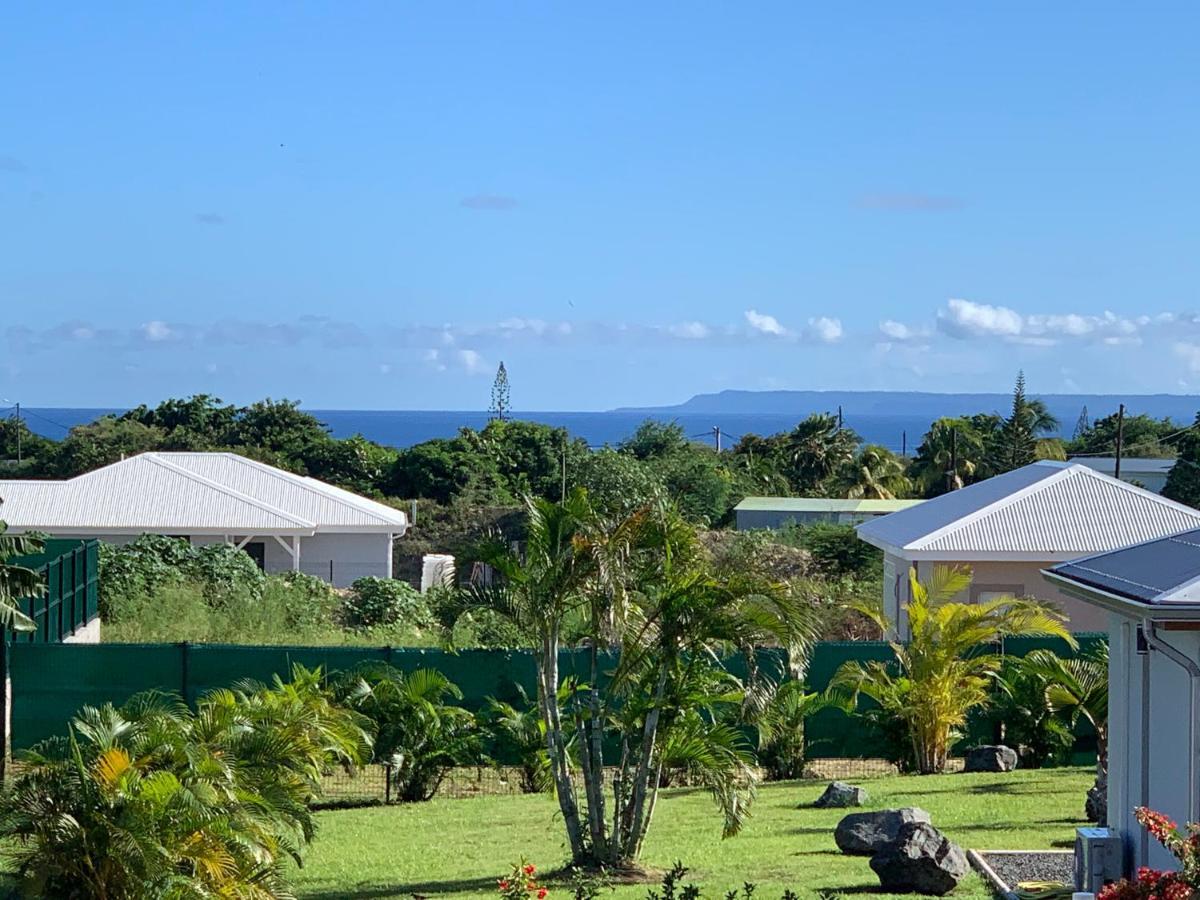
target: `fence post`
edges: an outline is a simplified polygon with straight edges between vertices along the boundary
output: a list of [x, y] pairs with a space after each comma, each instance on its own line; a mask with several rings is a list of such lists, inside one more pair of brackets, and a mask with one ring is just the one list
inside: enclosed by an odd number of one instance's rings
[[329, 562], [329, 584], [332, 586], [334, 582], [334, 560], [331, 558]]
[[189, 682], [190, 643], [186, 640], [180, 643], [181, 655], [181, 695], [186, 704], [189, 702], [188, 692]]
[[392, 767], [390, 763], [384, 765], [385, 785], [385, 805], [390, 804], [391, 800], [391, 777]]

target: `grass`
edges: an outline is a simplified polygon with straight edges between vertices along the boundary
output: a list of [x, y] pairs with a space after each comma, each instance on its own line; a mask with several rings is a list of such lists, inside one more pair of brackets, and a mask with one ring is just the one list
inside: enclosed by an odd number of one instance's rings
[[[295, 873], [296, 894], [309, 900], [375, 900], [429, 896], [452, 898], [495, 897], [495, 879], [522, 855], [545, 871], [559, 867], [566, 856], [560, 820], [549, 796], [518, 796], [436, 800], [423, 804], [319, 813], [320, 831], [304, 867]], [[776, 900], [786, 887], [811, 898], [818, 891], [883, 896], [865, 858], [842, 856], [833, 845], [832, 832], [843, 811], [806, 808], [824, 789], [824, 783], [809, 781], [766, 785], [760, 791], [751, 823], [740, 836], [723, 842], [712, 803], [704, 791], [684, 789], [667, 792], [657, 811], [643, 860], [650, 867], [665, 869], [678, 859], [691, 868], [690, 879], [705, 889], [705, 896], [717, 897], [749, 880], [758, 885], [757, 898]], [[1070, 847], [1081, 818], [1084, 795], [1092, 780], [1093, 769], [1025, 770], [1008, 774], [959, 774], [924, 777], [884, 777], [861, 780], [871, 795], [867, 809], [917, 805], [931, 812], [933, 823], [966, 849], [1045, 849]], [[953, 895], [960, 900], [982, 900], [990, 895], [973, 872]], [[603, 896], [618, 900], [646, 897], [647, 885], [625, 885]], [[551, 898], [569, 896], [564, 883], [550, 880]]]

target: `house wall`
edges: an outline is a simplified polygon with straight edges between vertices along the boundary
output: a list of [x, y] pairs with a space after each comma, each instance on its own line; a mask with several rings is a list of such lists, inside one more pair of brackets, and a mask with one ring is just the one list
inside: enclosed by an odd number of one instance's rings
[[[1189, 678], [1183, 668], [1159, 652], [1137, 653], [1137, 621], [1113, 614], [1109, 619], [1110, 651], [1109, 692], [1109, 769], [1108, 792], [1109, 825], [1120, 833], [1126, 848], [1127, 873], [1144, 864], [1157, 868], [1177, 868], [1174, 858], [1143, 832], [1133, 815], [1134, 808], [1143, 805], [1164, 813], [1182, 825], [1189, 818], [1188, 771]], [[1200, 661], [1200, 632], [1160, 632], [1158, 639], [1179, 649], [1193, 660]]]
[[[356, 579], [369, 576], [384, 578], [392, 578], [392, 539], [389, 533], [324, 533], [300, 538], [300, 571], [330, 581], [336, 587], [347, 587]], [[261, 542], [264, 546], [264, 568], [269, 574], [291, 571], [293, 567], [292, 556], [271, 536], [253, 537], [252, 542]], [[116, 545], [123, 545], [135, 539], [139, 535], [125, 534], [86, 536]], [[192, 545], [199, 546], [224, 542], [221, 535], [191, 535]], [[72, 537], [56, 533], [55, 537]]]
[[[1008, 562], [986, 561], [957, 563], [920, 561], [918, 565], [918, 576], [924, 580], [935, 567], [943, 565], [961, 565], [970, 568], [973, 574], [972, 583], [968, 593], [957, 599], [974, 602], [989, 592], [1006, 593], [1033, 598], [1053, 604], [1067, 615], [1070, 629], [1075, 632], [1108, 630], [1107, 615], [1097, 607], [1063, 593], [1043, 578], [1041, 570], [1055, 564], [1051, 562]], [[903, 596], [907, 603], [907, 585]]]
[[821, 522], [858, 525], [881, 514], [866, 512], [801, 512], [778, 510], [736, 510], [735, 514], [736, 530], [778, 529], [790, 524], [805, 525]]

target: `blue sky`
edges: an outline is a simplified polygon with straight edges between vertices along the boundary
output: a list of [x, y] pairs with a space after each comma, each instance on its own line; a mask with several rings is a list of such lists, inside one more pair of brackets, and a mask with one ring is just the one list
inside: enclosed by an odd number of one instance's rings
[[484, 408], [497, 361], [507, 362], [518, 409], [589, 409], [667, 403], [721, 388], [1006, 390], [1022, 366], [1034, 391], [1191, 392], [1200, 389], [1199, 58], [1193, 44], [1200, 16], [1189, 4], [694, 4], [131, 4], [12, 8], [0, 39], [0, 397], [39, 406], [122, 405], [207, 390], [235, 402], [282, 395], [322, 408]]

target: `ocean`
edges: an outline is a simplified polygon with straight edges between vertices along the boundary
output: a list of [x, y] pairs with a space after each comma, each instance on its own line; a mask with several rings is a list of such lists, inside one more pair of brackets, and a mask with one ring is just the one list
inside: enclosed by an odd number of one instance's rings
[[[565, 428], [574, 436], [582, 438], [595, 448], [624, 441], [647, 417], [666, 422], [677, 421], [692, 439], [714, 443], [714, 427], [720, 428], [725, 449], [746, 433], [764, 435], [791, 429], [803, 416], [791, 413], [602, 412], [513, 412], [511, 416]], [[489, 413], [480, 411], [343, 410], [307, 410], [322, 420], [338, 438], [359, 434], [379, 443], [401, 448], [439, 437], [453, 437], [461, 427], [482, 428], [489, 421]], [[897, 452], [915, 450], [932, 419], [925, 416], [847, 413], [843, 424], [859, 433], [866, 442], [881, 444]], [[60, 440], [73, 425], [87, 423], [106, 413], [122, 411], [107, 409], [23, 408], [20, 412], [33, 432]]]

